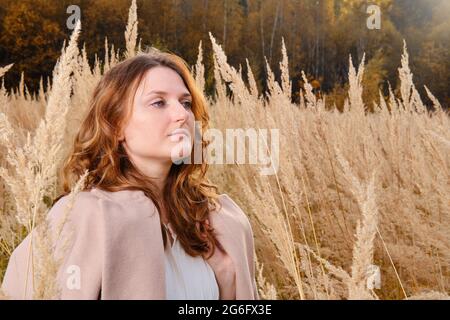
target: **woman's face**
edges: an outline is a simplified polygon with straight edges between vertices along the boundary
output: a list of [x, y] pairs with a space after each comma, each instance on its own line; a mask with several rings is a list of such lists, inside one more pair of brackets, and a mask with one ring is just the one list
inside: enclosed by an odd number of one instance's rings
[[[174, 162], [190, 155], [193, 143], [195, 118], [191, 108], [192, 104], [192, 98], [180, 75], [172, 69], [164, 66], [157, 66], [147, 71], [137, 88], [132, 109], [132, 113], [128, 122], [125, 126], [120, 140], [125, 140], [123, 144], [128, 154], [135, 162], [143, 164], [149, 160], [155, 160], [161, 163]], [[188, 135], [171, 135], [174, 130], [179, 128], [184, 129]]]

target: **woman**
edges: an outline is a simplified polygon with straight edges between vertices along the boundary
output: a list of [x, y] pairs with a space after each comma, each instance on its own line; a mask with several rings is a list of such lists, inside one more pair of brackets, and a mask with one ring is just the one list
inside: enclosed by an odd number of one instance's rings
[[[89, 169], [85, 190], [78, 193], [63, 230], [73, 227], [74, 239], [57, 274], [61, 299], [259, 299], [254, 276], [254, 251], [253, 234], [248, 218], [235, 202], [225, 194], [218, 195], [216, 187], [207, 183], [205, 176], [207, 165], [205, 161], [195, 161], [193, 153], [195, 122], [201, 123], [202, 129], [207, 128], [209, 119], [203, 95], [197, 88], [185, 61], [173, 54], [153, 50], [149, 53], [141, 53], [116, 65], [104, 75], [95, 89], [88, 113], [75, 139], [73, 149], [62, 170], [64, 194], [56, 199], [48, 215], [51, 226], [61, 220], [68, 201], [68, 193], [84, 171]], [[10, 258], [2, 286], [3, 291], [14, 299], [32, 298], [33, 290], [32, 276], [27, 277], [26, 265], [30, 239], [29, 234], [15, 250]], [[200, 139], [202, 154], [208, 142]], [[63, 247], [59, 242], [55, 248]]]

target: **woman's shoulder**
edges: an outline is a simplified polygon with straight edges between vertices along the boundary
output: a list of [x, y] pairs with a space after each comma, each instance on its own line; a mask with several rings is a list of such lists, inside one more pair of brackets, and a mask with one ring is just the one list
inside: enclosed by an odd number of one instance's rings
[[103, 190], [95, 187], [90, 189], [81, 191], [73, 195], [69, 194], [59, 197], [55, 204], [67, 202], [70, 197], [73, 196], [75, 201], [79, 202], [86, 206], [92, 206], [97, 204], [99, 200], [108, 200], [120, 204], [131, 202], [140, 202], [146, 199], [146, 198], [142, 190], [131, 190], [109, 191]]
[[109, 191], [93, 187], [93, 188], [80, 191], [73, 195], [69, 194], [64, 195], [56, 199], [59, 199], [54, 203], [61, 203], [67, 201], [72, 195], [78, 201], [86, 205], [90, 204], [91, 205], [95, 203], [100, 199], [107, 200], [121, 204], [124, 202], [133, 202], [137, 201], [139, 202], [145, 200], [146, 198], [143, 191], [139, 190], [129, 190]]
[[98, 197], [97, 197], [89, 191], [80, 191], [73, 194], [68, 194], [58, 197], [49, 210], [47, 215], [47, 219], [52, 223], [59, 221], [68, 217], [73, 212], [77, 212], [80, 217], [85, 213], [90, 215], [91, 217], [93, 212], [99, 212]]
[[[48, 214], [48, 218], [52, 221], [62, 219], [68, 213], [74, 223], [79, 224], [102, 222], [106, 219], [111, 223], [115, 221], [120, 224], [126, 223], [126, 220], [132, 220], [138, 216], [144, 211], [143, 204], [149, 201], [142, 191], [134, 190], [124, 190], [112, 192], [94, 188], [80, 191], [75, 194], [68, 194], [61, 197], [54, 203]], [[125, 210], [128, 214], [122, 214]]]
[[234, 201], [232, 197], [225, 193], [221, 193], [218, 198], [219, 207], [216, 208], [215, 213], [218, 213], [217, 217], [225, 218], [225, 221], [229, 221], [231, 223], [236, 223], [241, 226], [245, 228], [245, 230], [251, 232], [251, 225], [249, 219], [247, 215], [238, 204]]

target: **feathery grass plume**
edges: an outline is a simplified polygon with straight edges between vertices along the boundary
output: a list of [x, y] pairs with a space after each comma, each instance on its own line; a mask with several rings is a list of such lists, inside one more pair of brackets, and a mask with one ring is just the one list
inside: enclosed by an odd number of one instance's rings
[[370, 181], [365, 187], [354, 174], [351, 169], [349, 164], [336, 148], [337, 159], [350, 183], [350, 190], [354, 196], [357, 202], [363, 218], [357, 222], [356, 233], [356, 239], [353, 251], [353, 260], [351, 268], [351, 280], [349, 284], [349, 299], [377, 299], [377, 296], [367, 289], [367, 270], [373, 263], [374, 240], [377, 232], [378, 216], [378, 208], [375, 199], [375, 171], [373, 171]]
[[[278, 252], [277, 256], [282, 261], [284, 266], [294, 281], [301, 300], [305, 299], [299, 267], [298, 259], [295, 248], [292, 230], [289, 223], [285, 205], [283, 203], [283, 209], [279, 209], [270, 183], [266, 183], [264, 189], [262, 182], [256, 184], [255, 189], [261, 204], [273, 209], [272, 212], [268, 212], [268, 214], [259, 216], [260, 221], [268, 234], [270, 234], [270, 239], [276, 247]], [[284, 211], [284, 215], [279, 211]]]
[[413, 75], [409, 67], [409, 55], [407, 49], [406, 41], [404, 41], [403, 51], [401, 61], [401, 67], [398, 69], [400, 81], [400, 90], [402, 101], [406, 110], [411, 112], [412, 111], [419, 113], [426, 112], [426, 109], [421, 100], [418, 92], [413, 82]]
[[12, 64], [7, 65], [3, 67], [0, 67], [0, 78], [4, 76], [3, 75], [13, 66], [13, 62]]
[[104, 68], [104, 72], [105, 72], [110, 69], [109, 54], [109, 49], [107, 37], [105, 37], [105, 41], [104, 45], [105, 51]]
[[[284, 105], [290, 105], [291, 103], [289, 83], [284, 83], [285, 88], [282, 88], [279, 83], [275, 79], [275, 75], [271, 69], [266, 57], [264, 57], [266, 66], [267, 78], [267, 85], [268, 89], [267, 93], [268, 99], [268, 105], [272, 105], [279, 108]], [[287, 65], [288, 63], [287, 58], [287, 54], [283, 59], [283, 61], [280, 65], [282, 76], [282, 81], [288, 81], [284, 78], [288, 75]], [[286, 93], [285, 90], [289, 90]]]
[[297, 242], [297, 246], [301, 247], [303, 250], [307, 251], [312, 254], [314, 258], [321, 262], [330, 273], [334, 276], [338, 278], [348, 285], [351, 281], [351, 277], [346, 271], [341, 268], [337, 266], [335, 266], [325, 259], [317, 255], [314, 250], [307, 246]]
[[229, 83], [229, 87], [233, 94], [233, 103], [236, 104], [245, 105], [249, 103], [253, 104], [258, 103], [258, 97], [254, 97], [249, 91], [241, 76], [238, 71], [227, 63], [227, 57], [224, 52], [221, 46], [217, 44], [217, 43], [210, 31], [209, 34], [212, 45], [213, 51], [213, 58], [217, 66], [218, 73], [224, 81]]
[[119, 63], [120, 59], [119, 57], [121, 55], [119, 54], [120, 50], [116, 50], [118, 51], [116, 52], [115, 53], [114, 44], [111, 45], [110, 56], [110, 68], [114, 67], [115, 65]]
[[137, 52], [141, 53], [142, 51], [142, 38], [140, 38], [138, 44], [137, 48]]
[[[92, 69], [89, 63], [88, 56], [85, 43], [83, 47], [80, 54], [77, 59], [77, 63], [73, 73], [73, 92], [71, 102], [71, 107], [66, 117], [66, 127], [62, 154], [67, 154], [69, 150], [72, 141], [78, 129], [88, 110], [90, 103], [89, 104], [94, 88], [100, 80], [101, 74], [97, 58], [96, 60], [96, 65]], [[107, 52], [107, 48], [105, 48], [106, 52], [105, 56], [108, 56]]]
[[3, 86], [3, 83], [2, 86], [0, 88], [0, 112], [3, 113], [4, 113], [6, 108], [4, 107], [7, 105], [8, 101], [8, 97], [6, 91]]
[[258, 261], [258, 259], [256, 255], [255, 256], [255, 261], [257, 273], [256, 280], [257, 280], [258, 290], [259, 295], [262, 300], [277, 300], [277, 292], [275, 286], [267, 281], [263, 274], [264, 265]]
[[[51, 78], [47, 76], [46, 78], [46, 82], [47, 92], [51, 92], [52, 88], [52, 84], [50, 79]], [[65, 43], [65, 42], [64, 40], [63, 47], [64, 49]]]
[[[297, 246], [303, 257], [307, 256], [309, 260], [313, 260], [309, 258], [310, 255], [320, 263], [328, 272], [327, 274], [323, 275], [319, 267], [317, 267], [310, 262], [311, 266], [309, 267], [305, 266], [304, 259], [302, 259], [302, 269], [306, 273], [310, 273], [310, 276], [307, 276], [309, 288], [315, 291], [311, 294], [310, 292], [311, 299], [330, 300], [338, 300], [347, 299], [348, 295], [348, 284], [350, 281], [350, 276], [346, 271], [339, 267], [335, 266], [330, 262], [320, 256], [312, 249], [308, 245], [304, 245], [300, 243], [296, 243]], [[308, 268], [310, 271], [306, 271]]]
[[319, 300], [319, 295], [318, 291], [319, 291], [317, 280], [315, 277], [316, 276], [314, 267], [310, 257], [310, 253], [300, 246], [298, 246], [299, 253], [300, 259], [300, 269], [305, 275], [303, 278], [303, 286], [305, 293], [305, 297], [311, 297], [315, 300]]
[[[9, 228], [20, 231], [23, 225], [26, 229], [26, 233], [30, 233], [36, 225], [43, 221], [49, 205], [49, 199], [55, 196], [56, 191], [57, 167], [61, 159], [60, 149], [63, 137], [60, 133], [64, 131], [65, 123], [65, 116], [70, 103], [71, 85], [71, 75], [78, 52], [76, 42], [80, 28], [79, 20], [70, 40], [68, 48], [62, 51], [62, 56], [58, 61], [54, 71], [54, 82], [52, 90], [49, 96], [46, 112], [37, 129], [32, 140], [31, 132], [27, 132], [26, 143], [22, 146], [16, 137], [16, 132], [9, 122], [4, 114], [0, 114], [1, 139], [8, 152], [5, 159], [9, 168], [0, 167], [0, 176], [9, 187], [14, 201], [15, 215], [18, 225]], [[33, 257], [30, 253], [28, 263], [29, 267]], [[12, 250], [17, 243], [9, 243]], [[9, 238], [2, 235], [2, 241]]]
[[[14, 204], [14, 196], [6, 190], [6, 182], [0, 177], [0, 269], [0, 275], [6, 267], [6, 261], [1, 261], [1, 260], [9, 258], [16, 245], [25, 237], [26, 233], [22, 225], [18, 224], [16, 217], [17, 211]], [[0, 112], [0, 150], [4, 149], [6, 154], [8, 150], [13, 150], [16, 146], [15, 144], [20, 142], [20, 139], [4, 113]], [[7, 161], [3, 157], [3, 151], [0, 155], [0, 166], [2, 167], [6, 166]]]
[[300, 87], [299, 93], [300, 99], [299, 108], [303, 110], [306, 108], [305, 98], [303, 92], [301, 88]]
[[429, 98], [433, 103], [433, 106], [436, 111], [441, 111], [442, 109], [442, 107], [439, 101], [438, 100], [432, 93], [428, 88], [426, 85], [424, 87]]
[[27, 86], [26, 87], [24, 77], [24, 73], [22, 70], [19, 83], [19, 87], [17, 93], [17, 97], [22, 98], [25, 100], [27, 100], [27, 96], [29, 96], [29, 94]]
[[103, 73], [105, 73], [109, 70], [119, 62], [119, 58], [117, 53], [116, 55], [114, 48], [114, 44], [111, 44], [111, 49], [109, 46], [108, 39], [109, 38], [105, 37], [105, 55], [103, 69]]
[[228, 102], [226, 90], [226, 85], [223, 80], [220, 74], [220, 67], [216, 59], [213, 56], [213, 60], [214, 70], [213, 70], [215, 82], [215, 103], [218, 104], [220, 103], [222, 106], [227, 100]]
[[380, 89], [379, 91], [379, 96], [380, 102], [379, 106], [381, 110], [382, 113], [386, 116], [388, 116], [390, 112], [390, 111], [382, 93]]
[[[398, 101], [394, 94], [391, 86], [389, 82], [388, 84], [389, 96], [389, 100], [390, 110], [398, 114], [402, 111], [404, 110], [404, 106]], [[402, 107], [402, 109], [399, 108]]]
[[195, 79], [197, 86], [201, 91], [203, 94], [205, 90], [205, 77], [204, 73], [205, 71], [203, 63], [203, 58], [202, 41], [200, 41], [198, 49], [198, 53], [196, 65], [193, 67]]
[[78, 20], [70, 38], [67, 48], [63, 45], [62, 53], [53, 71], [53, 82], [51, 90], [49, 94], [47, 106], [45, 114], [45, 121], [41, 122], [36, 134], [38, 140], [43, 135], [49, 134], [50, 143], [57, 142], [61, 131], [51, 132], [47, 133], [46, 129], [50, 124], [59, 128], [54, 129], [62, 129], [65, 122], [65, 118], [70, 106], [70, 96], [72, 92], [73, 80], [72, 74], [77, 66], [77, 60], [79, 52], [77, 45], [77, 43], [81, 29], [81, 21]]
[[367, 289], [366, 284], [367, 277], [366, 275], [368, 267], [372, 264], [373, 254], [373, 242], [376, 234], [377, 218], [377, 213], [378, 209], [375, 201], [374, 180], [375, 172], [372, 177], [366, 189], [354, 175], [351, 170], [348, 163], [342, 156], [338, 150], [336, 150], [338, 159], [342, 167], [344, 172], [351, 183], [351, 190], [355, 197], [362, 213], [362, 223], [358, 222], [357, 226], [356, 239], [353, 251], [353, 257], [352, 272], [351, 277], [347, 272], [340, 268], [334, 266], [324, 259], [319, 256], [307, 246], [299, 244], [300, 247], [312, 253], [317, 260], [321, 262], [333, 275], [339, 278], [348, 285], [348, 299], [377, 299], [378, 297]]
[[400, 86], [400, 91], [403, 104], [406, 108], [406, 110], [411, 110], [410, 102], [411, 96], [411, 88], [413, 85], [413, 79], [412, 81], [413, 76], [409, 68], [409, 56], [407, 50], [406, 42], [404, 39], [404, 47], [402, 56], [401, 61], [401, 66], [398, 70], [401, 83]]
[[[308, 186], [310, 187], [309, 183], [309, 179], [307, 175], [301, 174], [300, 177], [303, 192], [305, 200], [306, 205], [306, 209], [309, 221], [308, 222], [311, 227], [313, 240], [317, 251], [318, 255], [321, 256], [320, 247], [319, 241], [317, 236], [316, 227], [314, 221], [311, 207], [310, 198], [307, 191], [307, 187], [304, 180], [307, 180]], [[324, 280], [328, 279], [326, 277], [325, 270], [323, 267], [322, 263], [320, 263], [321, 272]], [[304, 228], [302, 225], [302, 231], [303, 239], [307, 245], [308, 242], [304, 233]], [[308, 260], [310, 269], [310, 276], [313, 276], [312, 264]], [[326, 284], [324, 287], [326, 294], [328, 298], [328, 287]], [[317, 286], [314, 282], [314, 291], [317, 295]], [[320, 109], [321, 107], [319, 106], [318, 110], [320, 115]], [[309, 254], [307, 259], [310, 259]], [[306, 175], [306, 179], [305, 178]]]
[[2, 261], [10, 256], [17, 243], [18, 243], [25, 237], [26, 231], [22, 226], [18, 224], [15, 214], [16, 211], [13, 204], [13, 198], [9, 192], [7, 192], [6, 187], [2, 181], [0, 181], [0, 274], [1, 276], [2, 269], [6, 267], [6, 262]]
[[275, 79], [275, 76], [268, 62], [266, 57], [264, 57], [265, 61], [267, 76], [267, 82], [268, 92], [271, 98], [272, 101], [275, 97], [284, 95], [283, 94], [282, 89], [278, 83]]
[[303, 70], [302, 71], [302, 78], [304, 82], [304, 87], [306, 94], [306, 100], [310, 101], [309, 103], [310, 107], [313, 107], [317, 113], [320, 116], [322, 112], [326, 111], [326, 107], [325, 102], [326, 97], [324, 96], [323, 98], [321, 97], [316, 98], [316, 95], [312, 92], [313, 88], [312, 87], [309, 83]]
[[40, 123], [32, 140], [30, 131], [27, 135], [27, 140], [23, 147], [8, 148], [16, 142], [12, 139], [14, 135], [14, 130], [5, 117], [0, 118], [0, 122], [6, 130], [6, 145], [8, 149], [7, 162], [16, 171], [12, 176], [6, 168], [0, 168], [0, 175], [10, 187], [15, 200], [18, 222], [26, 227], [29, 233], [36, 223], [42, 221], [43, 217], [44, 207], [49, 205], [45, 203], [46, 197], [54, 198], [56, 194], [56, 189], [57, 168], [62, 159], [61, 149], [63, 138], [60, 133], [65, 131], [66, 117], [70, 104], [70, 97], [72, 86], [72, 73], [75, 67], [78, 54], [77, 41], [81, 26], [78, 20], [66, 50], [62, 54], [56, 65], [53, 75], [54, 82], [49, 96], [44, 118]]
[[437, 139], [437, 140], [441, 142], [449, 148], [450, 148], [450, 139], [445, 138], [443, 135], [437, 133], [432, 130], [426, 130], [425, 132], [430, 135]]
[[46, 103], [46, 96], [43, 83], [43, 79], [42, 76], [40, 77], [39, 86], [38, 99], [41, 103], [42, 102]]
[[276, 81], [273, 73], [266, 58], [265, 57], [265, 62], [268, 80], [267, 81], [269, 105], [273, 105], [278, 108], [284, 105], [290, 105], [292, 100], [292, 84], [290, 80], [289, 73], [289, 66], [288, 57], [285, 45], [284, 38], [282, 38], [282, 60], [279, 64], [280, 69], [281, 73], [281, 85]]
[[[36, 233], [33, 249], [33, 272], [34, 282], [33, 299], [42, 299], [47, 300], [60, 299], [61, 289], [58, 285], [57, 278], [58, 272], [62, 265], [70, 244], [73, 242], [73, 227], [63, 233], [63, 230], [68, 220], [69, 214], [73, 207], [75, 200], [77, 194], [84, 189], [85, 183], [89, 172], [87, 169], [76, 183], [67, 197], [68, 197], [68, 202], [64, 209], [63, 215], [59, 220], [52, 224], [46, 218], [40, 225], [35, 228]], [[71, 227], [68, 223], [66, 227]]]
[[[4, 67], [0, 67], [0, 78], [2, 78], [2, 84], [0, 88], [0, 111], [1, 113], [7, 103], [8, 98], [7, 97], [7, 93], [5, 88], [4, 87], [4, 81], [3, 77], [5, 73], [9, 70], [10, 70], [13, 65], [14, 64], [10, 64]], [[0, 125], [0, 131], [1, 129], [1, 123]]]
[[138, 32], [137, 30], [138, 26], [137, 13], [137, 9], [136, 0], [132, 0], [132, 3], [129, 10], [128, 21], [126, 28], [125, 35], [126, 48], [125, 57], [128, 58], [136, 56], [136, 47]]
[[101, 75], [101, 62], [97, 54], [93, 55], [95, 56], [93, 69], [92, 71], [94, 76], [96, 76], [100, 77]]
[[[40, 167], [31, 162], [29, 158], [33, 151], [31, 148], [31, 138], [29, 133], [28, 135], [26, 145], [17, 149], [9, 148], [6, 160], [10, 167], [15, 168], [15, 174], [10, 174], [6, 168], [0, 167], [0, 174], [11, 190], [14, 197], [15, 203], [17, 209], [16, 216], [18, 223], [26, 227], [29, 233], [32, 228], [32, 222], [40, 207], [44, 205], [42, 202], [45, 192], [43, 187], [47, 187], [46, 180]], [[3, 122], [3, 129], [8, 128], [2, 132], [3, 140], [8, 139], [3, 145], [14, 145], [12, 138], [14, 131], [7, 121], [4, 115], [0, 113], [0, 122]]]
[[89, 100], [94, 89], [96, 84], [99, 82], [101, 75], [98, 64], [98, 60], [96, 58], [96, 64], [92, 70], [89, 62], [85, 44], [84, 43], [82, 48], [81, 53], [78, 58], [77, 66], [74, 71], [74, 82], [73, 97], [74, 95], [73, 107], [69, 118], [71, 119], [77, 117], [83, 118], [85, 112], [86, 112], [89, 105]]
[[281, 77], [281, 81], [283, 93], [287, 96], [290, 102], [291, 100], [292, 84], [290, 79], [289, 72], [288, 57], [285, 44], [284, 37], [282, 37], [282, 60], [280, 63]]
[[[39, 124], [34, 137], [33, 142], [34, 150], [42, 150], [44, 146], [52, 146], [50, 155], [38, 151], [31, 157], [35, 157], [36, 165], [44, 168], [55, 167], [51, 170], [55, 170], [63, 156], [66, 137], [60, 133], [65, 132], [68, 126], [68, 119], [71, 109], [71, 97], [76, 86], [76, 74], [78, 67], [78, 58], [79, 52], [77, 43], [81, 29], [81, 21], [78, 20], [70, 38], [67, 48], [63, 45], [62, 53], [53, 71], [52, 87], [48, 91], [48, 97], [43, 120]], [[48, 184], [51, 185], [56, 184], [56, 180], [52, 179]], [[49, 197], [54, 197], [57, 195], [53, 192]], [[50, 170], [49, 176], [55, 177]]]
[[304, 83], [304, 87], [305, 93], [304, 98], [306, 102], [306, 106], [308, 109], [312, 108], [316, 108], [317, 104], [317, 99], [314, 93], [313, 94], [313, 89], [311, 85], [308, 81], [306, 76], [303, 70], [301, 72], [303, 81]]
[[[373, 201], [370, 200], [369, 192], [373, 192], [374, 181], [373, 176], [369, 183], [366, 191], [360, 189], [361, 185], [356, 186], [355, 188], [359, 198], [364, 197], [362, 205], [363, 212], [362, 225], [358, 220], [357, 232], [356, 236], [357, 240], [354, 247], [353, 254], [352, 274], [350, 275], [340, 267], [335, 266], [325, 259], [322, 258], [307, 246], [297, 243], [300, 248], [311, 253], [331, 274], [341, 280], [347, 286], [347, 299], [379, 299], [373, 291], [368, 290], [366, 284], [368, 267], [372, 264], [373, 246], [373, 242], [376, 230], [376, 225], [374, 226], [373, 211]], [[354, 180], [353, 176], [350, 180]]]
[[[338, 299], [338, 297], [335, 289], [333, 286], [337, 286], [337, 281], [333, 282], [331, 278], [323, 271], [324, 265], [321, 260], [318, 259], [320, 266], [315, 266], [311, 258], [311, 252], [305, 249], [304, 247], [308, 247], [308, 245], [299, 245], [299, 243], [296, 243], [297, 247], [299, 251], [300, 261], [300, 267], [305, 275], [303, 285], [305, 292], [305, 296], [309, 298], [317, 300], [321, 300]], [[319, 255], [316, 256], [320, 257]]]
[[259, 93], [256, 81], [253, 74], [250, 64], [247, 58], [246, 57], [247, 74], [250, 90], [251, 95], [257, 97], [259, 101]]
[[363, 77], [364, 72], [365, 54], [364, 54], [358, 69], [358, 71], [356, 71], [353, 65], [352, 58], [350, 55], [349, 60], [349, 92], [348, 90], [350, 111], [361, 111], [364, 113], [365, 109], [364, 104], [362, 97], [363, 91], [362, 83]]
[[6, 150], [13, 150], [16, 146], [15, 142], [19, 141], [19, 137], [17, 136], [16, 131], [7, 117], [5, 113], [1, 112], [3, 113], [0, 113], [0, 143], [4, 146]]

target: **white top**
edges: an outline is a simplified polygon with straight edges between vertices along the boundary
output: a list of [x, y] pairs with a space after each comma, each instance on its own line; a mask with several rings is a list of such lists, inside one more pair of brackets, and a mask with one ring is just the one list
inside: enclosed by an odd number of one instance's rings
[[165, 266], [166, 286], [167, 300], [219, 300], [219, 289], [214, 272], [209, 264], [201, 256], [193, 257], [189, 256], [184, 250], [179, 242], [169, 222], [168, 226], [163, 224], [170, 233], [174, 240], [172, 246], [168, 240], [165, 250]]

